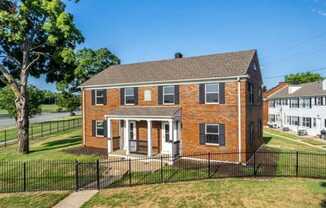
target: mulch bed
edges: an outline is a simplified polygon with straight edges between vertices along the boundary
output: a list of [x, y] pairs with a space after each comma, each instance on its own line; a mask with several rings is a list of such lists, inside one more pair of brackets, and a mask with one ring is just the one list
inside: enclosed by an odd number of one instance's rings
[[76, 148], [72, 148], [64, 150], [63, 150], [64, 152], [76, 155], [94, 155], [98, 156], [102, 159], [107, 159], [108, 153], [107, 154], [107, 149], [96, 148], [82, 147], [74, 147]]

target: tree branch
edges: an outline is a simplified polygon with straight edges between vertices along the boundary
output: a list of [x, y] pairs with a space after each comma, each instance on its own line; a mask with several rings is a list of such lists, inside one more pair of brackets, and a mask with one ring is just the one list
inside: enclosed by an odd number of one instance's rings
[[5, 55], [2, 57], [7, 58], [11, 60], [21, 67], [21, 65], [20, 61], [19, 61], [14, 57], [12, 56], [7, 52], [3, 50], [0, 50], [0, 52], [4, 53]]
[[0, 64], [0, 71], [7, 81], [6, 81], [9, 85], [13, 91], [17, 98], [18, 97], [20, 96], [20, 93], [18, 85], [13, 76], [6, 70], [4, 66]]
[[30, 62], [30, 63], [24, 68], [23, 69], [26, 73], [37, 60], [38, 62], [39, 57], [40, 59], [41, 53], [38, 53], [37, 51], [37, 57]]

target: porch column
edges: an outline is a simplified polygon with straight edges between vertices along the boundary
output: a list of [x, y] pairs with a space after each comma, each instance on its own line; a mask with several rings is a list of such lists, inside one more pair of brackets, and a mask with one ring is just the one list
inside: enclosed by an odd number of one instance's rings
[[113, 149], [112, 132], [112, 128], [111, 119], [108, 118], [107, 121], [107, 145], [108, 153], [112, 153]]
[[125, 138], [126, 154], [128, 155], [130, 154], [129, 143], [129, 121], [127, 118], [125, 121], [125, 132], [124, 134]]
[[147, 150], [147, 154], [149, 158], [152, 157], [152, 122], [151, 120], [147, 120], [147, 147], [148, 145]]
[[173, 120], [170, 120], [168, 121], [169, 125], [169, 141], [172, 141], [173, 143]]

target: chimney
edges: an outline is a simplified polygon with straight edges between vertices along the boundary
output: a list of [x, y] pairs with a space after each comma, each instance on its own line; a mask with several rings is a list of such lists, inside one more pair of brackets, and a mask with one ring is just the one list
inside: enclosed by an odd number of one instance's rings
[[326, 88], [326, 80], [325, 78], [322, 82], [322, 90], [324, 90], [325, 92]]
[[182, 58], [183, 58], [183, 57], [182, 53], [178, 52], [176, 53], [175, 54], [175, 59]]

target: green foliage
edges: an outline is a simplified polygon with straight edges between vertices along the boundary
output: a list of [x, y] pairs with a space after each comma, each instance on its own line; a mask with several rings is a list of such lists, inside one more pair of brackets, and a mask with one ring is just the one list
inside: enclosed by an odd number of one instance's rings
[[306, 73], [302, 73], [290, 74], [285, 76], [285, 82], [289, 83], [290, 84], [301, 84], [311, 82], [318, 81], [323, 79], [321, 75], [318, 73], [308, 72], [304, 72]]
[[[79, 91], [78, 86], [94, 75], [102, 71], [108, 67], [112, 65], [119, 64], [120, 62], [119, 58], [112, 53], [107, 49], [103, 48], [96, 50], [89, 49], [85, 48], [86, 49], [79, 50], [76, 54], [74, 62], [74, 70], [66, 72], [64, 80], [57, 84], [57, 89], [60, 91], [76, 92]], [[67, 54], [66, 57], [70, 57]]]
[[[27, 95], [28, 103], [28, 113], [29, 117], [31, 117], [36, 114], [40, 113], [41, 111], [40, 105], [42, 104], [43, 96], [43, 92], [34, 86], [29, 86], [28, 89], [28, 97]], [[4, 87], [4, 88], [0, 90], [0, 109], [8, 110], [7, 111], [9, 115], [9, 116], [14, 118], [17, 116], [16, 115], [15, 96], [11, 89], [8, 87]]]
[[63, 92], [57, 97], [59, 97], [58, 101], [58, 105], [61, 107], [65, 108], [70, 112], [72, 112], [78, 108], [81, 104], [80, 100], [80, 96], [72, 94], [72, 93]]

